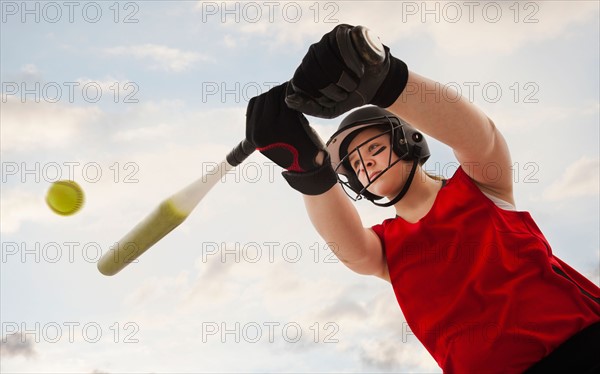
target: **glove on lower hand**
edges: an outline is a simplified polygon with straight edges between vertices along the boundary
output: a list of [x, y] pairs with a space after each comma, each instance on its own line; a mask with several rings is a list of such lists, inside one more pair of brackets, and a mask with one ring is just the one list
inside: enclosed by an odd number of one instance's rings
[[356, 50], [350, 34], [353, 26], [343, 24], [337, 26], [331, 31], [323, 36], [319, 42], [311, 45], [301, 64], [295, 72], [287, 93], [286, 102], [289, 107], [310, 115], [323, 118], [334, 118], [347, 111], [367, 104], [371, 104], [386, 108], [392, 105], [405, 88], [408, 78], [408, 69], [405, 63], [391, 55], [388, 47], [384, 45], [385, 59], [382, 63], [375, 65], [368, 65]]
[[[288, 107], [285, 102], [287, 82], [269, 90], [269, 91], [251, 99], [248, 105], [246, 115], [246, 137], [260, 152], [286, 170], [282, 174], [291, 187], [307, 195], [316, 195], [326, 192], [337, 182], [337, 178], [324, 145], [320, 138], [309, 125], [308, 121], [303, 114]], [[323, 151], [326, 155], [322, 165], [316, 162], [317, 157]]]

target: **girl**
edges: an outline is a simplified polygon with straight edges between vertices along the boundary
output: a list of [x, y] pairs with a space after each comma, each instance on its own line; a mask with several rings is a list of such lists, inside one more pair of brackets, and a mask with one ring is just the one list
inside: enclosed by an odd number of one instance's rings
[[[336, 243], [338, 258], [350, 269], [361, 274], [377, 276], [391, 283], [402, 311], [411, 329], [445, 372], [545, 372], [549, 371], [598, 372], [600, 367], [597, 351], [600, 344], [600, 289], [552, 254], [550, 246], [528, 213], [516, 211], [512, 185], [511, 160], [506, 142], [492, 121], [466, 99], [447, 101], [440, 84], [408, 70], [407, 65], [392, 56], [386, 46], [386, 62], [375, 67], [365, 66], [353, 51], [350, 36], [351, 25], [340, 25], [311, 47], [291, 81], [251, 100], [247, 112], [247, 137], [261, 152], [287, 170], [282, 173], [288, 183], [303, 194], [307, 211], [313, 224], [325, 241]], [[422, 167], [430, 152], [420, 131], [450, 146], [461, 166], [448, 181], [430, 177]], [[356, 196], [366, 198], [379, 205], [395, 207], [396, 216], [370, 228], [364, 228], [356, 210], [342, 189], [343, 183]], [[325, 148], [301, 112], [328, 118], [365, 104], [375, 104], [358, 109], [346, 117]], [[336, 184], [336, 171], [340, 178], [341, 184]]]

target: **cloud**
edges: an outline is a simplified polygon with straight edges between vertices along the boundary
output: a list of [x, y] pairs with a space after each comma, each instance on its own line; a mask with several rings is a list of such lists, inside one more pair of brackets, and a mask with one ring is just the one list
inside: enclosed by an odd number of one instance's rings
[[379, 339], [369, 339], [364, 341], [359, 349], [360, 361], [369, 370], [380, 370], [390, 372], [406, 372], [429, 373], [441, 372], [440, 368], [422, 346], [415, 344], [402, 342], [398, 336], [388, 336], [387, 338]]
[[357, 321], [361, 320], [365, 318], [369, 315], [365, 308], [355, 301], [344, 298], [340, 298], [336, 300], [335, 299], [335, 303], [326, 307], [321, 313], [323, 319], [331, 318], [342, 319], [349, 319]]
[[394, 342], [387, 340], [379, 341], [369, 340], [361, 345], [361, 359], [366, 366], [387, 370], [398, 368], [401, 364], [397, 346]]
[[[224, 322], [230, 330], [236, 322], [243, 326], [254, 324], [262, 327], [262, 341], [255, 346], [266, 350], [253, 351], [241, 345], [230, 346], [223, 342], [219, 346], [226, 347], [229, 354], [245, 355], [251, 352], [274, 356], [271, 365], [287, 362], [330, 350], [335, 357], [343, 357], [344, 363], [335, 363], [335, 369], [361, 366], [368, 371], [402, 372], [406, 371], [427, 372], [440, 371], [435, 362], [412, 334], [403, 331], [404, 319], [396, 302], [390, 285], [377, 279], [355, 275], [339, 264], [325, 272], [309, 260], [306, 264], [297, 266], [283, 261], [270, 262], [265, 257], [255, 263], [237, 262], [235, 257], [242, 257], [239, 247], [230, 243], [213, 249], [197, 259], [193, 269], [169, 276], [148, 278], [133, 290], [126, 306], [140, 326], [156, 326], [152, 331], [160, 336], [174, 331], [202, 333], [203, 323], [214, 323], [222, 327]], [[279, 323], [273, 343], [267, 342], [266, 322]], [[296, 325], [302, 330], [302, 335], [293, 344], [281, 338], [283, 325], [288, 327], [285, 337], [296, 338]], [[182, 351], [191, 348], [186, 345], [199, 343], [193, 340], [172, 342], [173, 348]], [[218, 349], [207, 363], [217, 363], [221, 353]], [[264, 367], [264, 363], [252, 362], [251, 367]], [[218, 334], [209, 338], [211, 342], [223, 337]], [[200, 348], [206, 352], [210, 347], [204, 343]], [[226, 250], [226, 262], [221, 259], [223, 250]]]
[[[370, 1], [367, 13], [362, 2], [346, 2], [321, 4], [306, 2], [283, 1], [272, 7], [264, 5], [243, 6], [234, 2], [221, 2], [219, 6], [199, 2], [195, 9], [202, 12], [206, 22], [221, 22], [221, 26], [239, 31], [237, 38], [243, 39], [252, 34], [269, 36], [270, 47], [291, 46], [301, 47], [307, 39], [318, 41], [322, 34], [329, 31], [339, 23], [367, 26], [380, 36], [385, 44], [413, 38], [427, 36], [433, 39], [436, 48], [442, 55], [477, 55], [482, 53], [509, 54], [526, 45], [569, 35], [574, 26], [597, 18], [598, 6], [596, 2], [578, 2], [576, 7], [566, 2], [529, 2], [525, 4], [510, 2], [473, 2], [469, 3], [451, 2], [404, 2]], [[390, 16], [399, 21], [390, 23]]]
[[164, 123], [161, 123], [155, 126], [150, 126], [126, 130], [118, 131], [111, 137], [116, 141], [121, 142], [138, 141], [152, 139], [158, 139], [168, 134], [172, 130], [170, 126]]
[[225, 46], [231, 49], [235, 48], [238, 44], [236, 40], [233, 36], [229, 35], [225, 35], [223, 39]]
[[[490, 53], [501, 55], [511, 54], [526, 45], [569, 35], [573, 26], [592, 20], [597, 17], [598, 7], [596, 2], [581, 2], [575, 7], [566, 2], [531, 2], [526, 5], [509, 2], [491, 2], [487, 4], [479, 3], [470, 11], [467, 6], [461, 7], [462, 14], [459, 22], [453, 23], [449, 21], [457, 16], [449, 14], [451, 10], [445, 9], [448, 5], [441, 2], [435, 2], [440, 5], [440, 23], [427, 22], [420, 25], [429, 29], [442, 54], [447, 55], [456, 55]], [[421, 15], [425, 14], [421, 9]]]
[[34, 101], [21, 101], [17, 97], [2, 95], [2, 106], [1, 121], [2, 125], [0, 129], [2, 152], [11, 151], [23, 152], [32, 150], [57, 149], [76, 143], [82, 134], [82, 130], [87, 124], [99, 120], [103, 115], [97, 107], [80, 107], [58, 103], [49, 102], [42, 100], [38, 103]]
[[[98, 88], [101, 93], [117, 101], [125, 99], [122, 97], [129, 95], [131, 100], [135, 98], [135, 94], [139, 88], [135, 82], [128, 81], [127, 79], [118, 79], [111, 76], [107, 76], [103, 79], [93, 79], [86, 77], [81, 77], [76, 80], [78, 89], [82, 89], [87, 86]], [[91, 92], [88, 96], [92, 96]]]
[[8, 189], [4, 187], [0, 198], [1, 205], [0, 214], [0, 219], [2, 223], [0, 226], [0, 233], [7, 234], [16, 232], [24, 222], [45, 220], [49, 218], [49, 209], [45, 204], [40, 194], [33, 192], [20, 189]]
[[31, 339], [27, 339], [19, 332], [11, 334], [4, 337], [0, 343], [0, 350], [1, 356], [7, 358], [19, 356], [22, 356], [26, 358], [30, 358], [34, 357], [37, 353], [34, 347], [33, 343]]
[[600, 160], [586, 157], [582, 157], [569, 166], [561, 177], [548, 187], [543, 193], [543, 198], [550, 201], [563, 200], [582, 197], [598, 197], [600, 190]]
[[129, 56], [138, 59], [146, 60], [149, 59], [154, 63], [149, 67], [153, 69], [179, 73], [188, 70], [193, 66], [195, 62], [202, 61], [211, 61], [208, 57], [196, 52], [185, 51], [167, 46], [147, 43], [147, 44], [128, 46], [119, 46], [102, 49], [105, 54], [113, 56]]
[[35, 76], [40, 75], [40, 72], [38, 68], [35, 64], [27, 64], [21, 67], [21, 72], [27, 75], [31, 75]]
[[163, 278], [155, 277], [145, 280], [144, 284], [143, 284], [133, 292], [129, 300], [133, 305], [138, 305], [153, 302], [157, 302], [171, 295], [172, 296], [176, 290], [184, 289], [187, 285], [189, 277], [188, 272], [181, 272], [173, 277], [165, 277]]

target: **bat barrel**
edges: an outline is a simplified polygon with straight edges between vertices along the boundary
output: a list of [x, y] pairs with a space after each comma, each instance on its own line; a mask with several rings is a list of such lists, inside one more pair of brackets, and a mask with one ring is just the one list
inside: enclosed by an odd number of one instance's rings
[[103, 275], [111, 276], [117, 273], [130, 263], [135, 262], [137, 258], [180, 224], [187, 218], [188, 213], [180, 210], [171, 199], [166, 199], [160, 205], [110, 249], [110, 251], [103, 255], [97, 264], [98, 269]]

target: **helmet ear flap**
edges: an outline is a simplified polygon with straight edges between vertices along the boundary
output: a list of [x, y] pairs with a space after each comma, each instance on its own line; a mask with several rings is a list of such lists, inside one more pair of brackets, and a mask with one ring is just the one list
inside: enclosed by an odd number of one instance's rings
[[424, 164], [430, 156], [430, 153], [428, 145], [422, 133], [413, 127], [406, 123], [403, 123], [401, 119], [403, 134], [403, 142], [405, 146], [405, 150], [408, 160], [413, 160], [418, 159], [420, 165]]
[[[409, 148], [404, 129], [404, 127], [401, 122], [398, 121], [398, 123], [393, 123], [391, 127], [392, 134], [392, 138], [391, 145], [392, 143], [392, 148], [395, 154], [402, 159], [405, 159], [409, 152]], [[396, 118], [394, 118], [389, 120], [395, 122], [396, 122]]]

